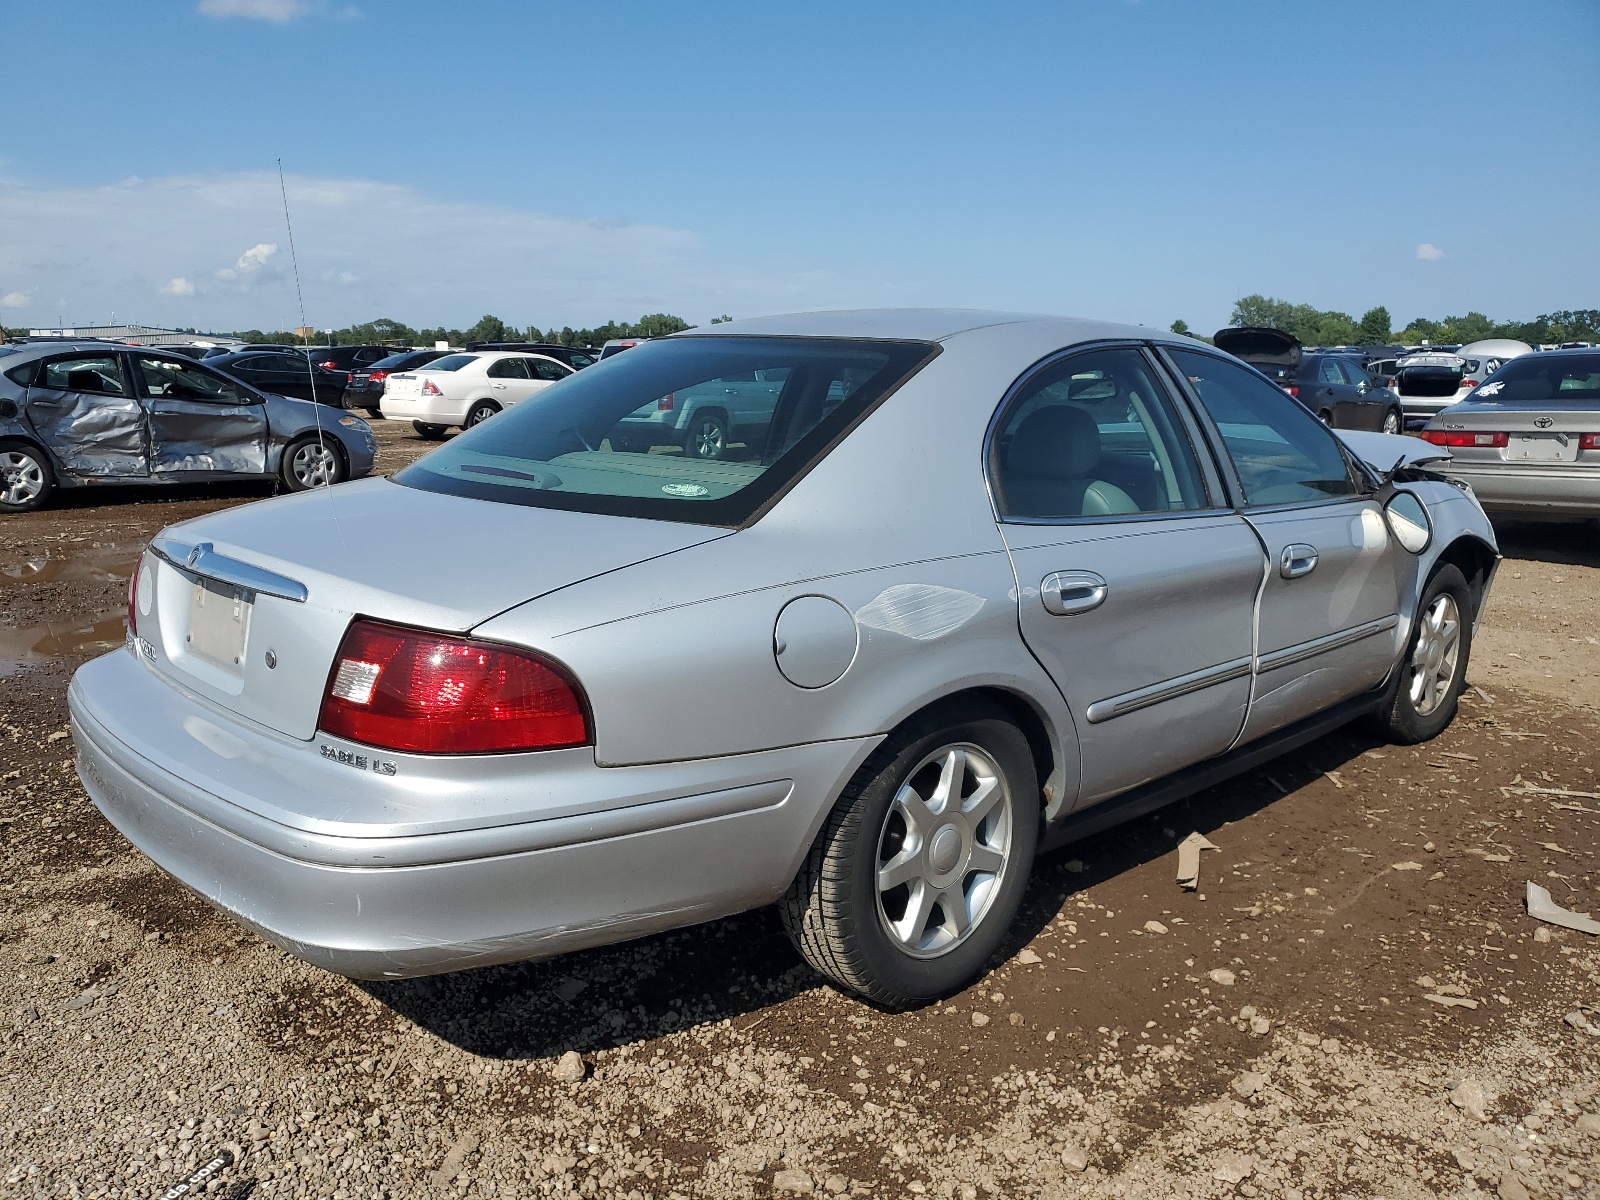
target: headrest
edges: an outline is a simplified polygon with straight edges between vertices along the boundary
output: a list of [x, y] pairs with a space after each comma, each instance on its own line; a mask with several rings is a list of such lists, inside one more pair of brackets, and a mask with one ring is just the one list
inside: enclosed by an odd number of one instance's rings
[[76, 369], [68, 372], [66, 380], [67, 388], [74, 391], [91, 392], [99, 392], [105, 390], [104, 381], [98, 372], [88, 369]]
[[1055, 404], [1037, 410], [1024, 419], [1015, 431], [1008, 451], [1006, 465], [1008, 472], [1025, 477], [1065, 479], [1088, 478], [1098, 463], [1101, 450], [1101, 439], [1098, 427], [1090, 415], [1081, 408]]

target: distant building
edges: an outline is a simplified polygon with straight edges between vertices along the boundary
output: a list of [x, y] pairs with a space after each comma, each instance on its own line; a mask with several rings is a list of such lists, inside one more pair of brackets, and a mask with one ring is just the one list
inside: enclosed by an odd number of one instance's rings
[[194, 345], [241, 347], [246, 344], [231, 336], [204, 334], [134, 325], [116, 325], [112, 326], [83, 326], [49, 329], [29, 329], [29, 337], [89, 338], [124, 342], [143, 346]]

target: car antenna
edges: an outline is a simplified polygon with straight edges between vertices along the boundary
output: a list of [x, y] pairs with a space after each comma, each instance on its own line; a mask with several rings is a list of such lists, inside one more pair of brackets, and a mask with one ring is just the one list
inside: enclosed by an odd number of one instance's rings
[[[313, 414], [316, 425], [319, 453], [323, 462], [327, 462], [327, 453], [321, 421], [321, 404], [317, 401], [315, 367], [311, 360], [303, 297], [281, 159], [277, 159], [280, 187], [297, 296], [301, 335], [307, 351], [306, 357], [313, 409]], [[322, 484], [324, 488], [330, 486], [325, 471]]]

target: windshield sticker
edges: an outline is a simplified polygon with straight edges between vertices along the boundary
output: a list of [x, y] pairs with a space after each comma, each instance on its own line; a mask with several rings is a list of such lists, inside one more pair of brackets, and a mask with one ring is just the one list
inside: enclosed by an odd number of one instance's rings
[[692, 498], [704, 497], [709, 494], [709, 489], [701, 485], [689, 483], [670, 483], [662, 486], [661, 491], [666, 494], [677, 497]]
[[1501, 380], [1483, 385], [1477, 390], [1477, 395], [1482, 396], [1490, 396], [1495, 395], [1503, 390], [1504, 384]]

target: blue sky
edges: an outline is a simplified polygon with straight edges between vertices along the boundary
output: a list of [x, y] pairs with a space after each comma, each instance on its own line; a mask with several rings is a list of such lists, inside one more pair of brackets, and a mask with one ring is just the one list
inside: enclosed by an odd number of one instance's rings
[[5, 135], [0, 141], [0, 319], [12, 326], [133, 319], [220, 329], [298, 324], [275, 163], [285, 167], [309, 321], [326, 327], [386, 314], [415, 324], [467, 325], [488, 311], [520, 324], [585, 324], [665, 309], [690, 319], [857, 305], [977, 305], [1216, 329], [1237, 296], [1257, 291], [1354, 313], [1382, 302], [1398, 321], [1476, 309], [1504, 319], [1600, 302], [1600, 5], [1590, 0], [1245, 3], [1123, 0], [1041, 3], [434, 4], [367, 0], [155, 0], [6, 6]]

